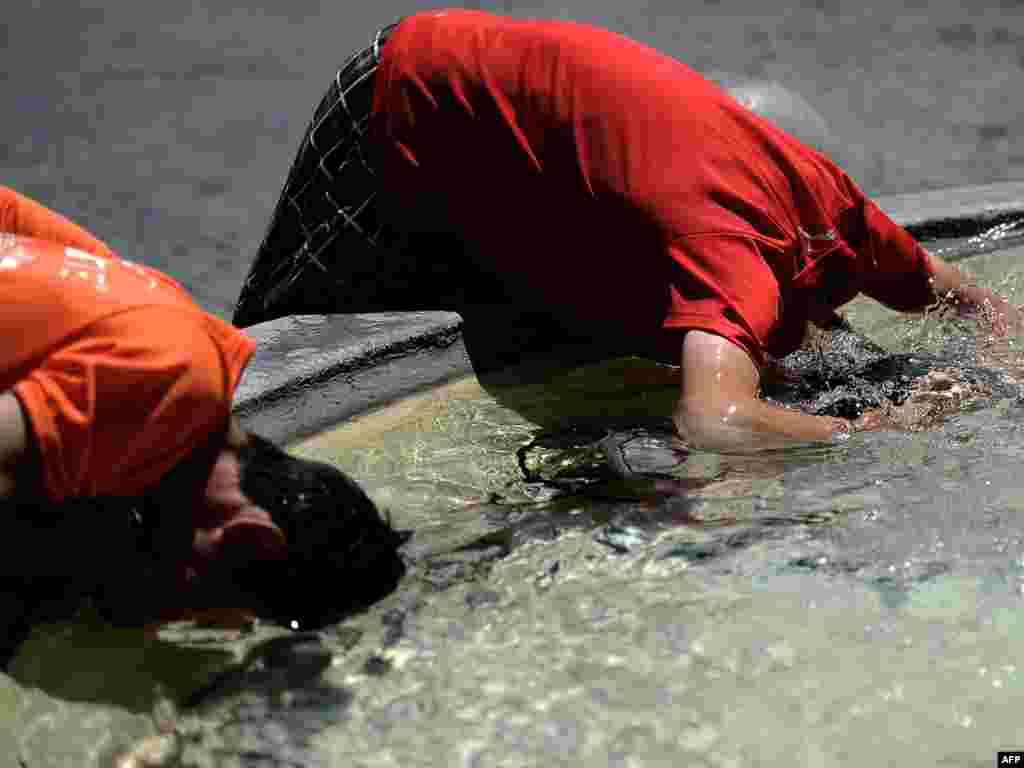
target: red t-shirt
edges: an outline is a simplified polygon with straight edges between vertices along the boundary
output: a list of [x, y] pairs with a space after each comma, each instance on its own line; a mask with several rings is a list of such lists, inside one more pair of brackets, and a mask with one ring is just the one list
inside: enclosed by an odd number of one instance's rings
[[730, 338], [761, 364], [766, 352], [782, 355], [799, 345], [806, 325], [806, 294], [835, 307], [862, 291], [896, 308], [919, 308], [931, 300], [927, 254], [862, 194], [848, 176], [830, 161], [737, 103], [723, 90], [677, 60], [620, 35], [587, 25], [557, 20], [522, 20], [453, 8], [405, 17], [387, 40], [376, 79], [371, 130], [379, 149], [384, 192], [411, 227], [457, 232], [485, 264], [534, 297], [598, 328], [606, 322], [636, 338], [653, 337], [674, 329], [702, 329]]
[[[192, 451], [206, 444], [211, 434], [227, 428], [235, 385], [255, 348], [254, 341], [232, 326], [202, 311], [176, 282], [160, 272], [116, 257], [101, 243], [91, 252], [57, 242], [0, 232], [0, 392], [12, 390], [23, 407], [41, 457], [43, 486], [50, 500], [107, 495], [135, 496], [150, 488]], [[46, 225], [47, 212], [43, 209], [32, 221]], [[58, 220], [54, 235], [60, 237], [64, 227]]]

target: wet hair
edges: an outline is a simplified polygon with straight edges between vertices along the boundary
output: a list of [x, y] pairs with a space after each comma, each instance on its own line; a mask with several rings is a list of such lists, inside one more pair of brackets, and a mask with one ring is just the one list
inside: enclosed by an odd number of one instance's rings
[[397, 549], [406, 537], [393, 529], [359, 485], [330, 464], [293, 457], [266, 439], [253, 434], [237, 451], [241, 467], [241, 489], [251, 501], [267, 511], [284, 533], [289, 547], [286, 561], [251, 564], [232, 576], [247, 595], [253, 598], [261, 612], [287, 624], [322, 625], [369, 604], [393, 590], [405, 571]]
[[179, 573], [192, 554], [192, 513], [198, 488], [203, 488], [219, 453], [225, 448], [225, 435], [219, 432], [167, 474], [159, 484], [141, 497], [76, 499], [54, 505], [31, 500], [0, 503], [9, 530], [0, 543], [0, 574], [24, 610], [7, 607], [8, 621], [0, 623], [0, 662], [32, 622], [69, 617], [82, 597], [90, 596], [101, 613], [114, 623], [136, 623], [160, 616], [165, 608], [250, 608], [262, 617], [289, 625], [311, 628], [333, 622], [380, 599], [395, 588], [406, 570], [398, 548], [409, 536], [395, 531], [356, 482], [330, 464], [293, 457], [262, 437], [251, 434], [232, 448], [239, 457], [242, 490], [253, 502], [268, 511], [287, 538], [288, 554], [284, 561], [225, 565], [204, 576], [200, 593], [188, 595], [188, 606], [181, 605]]

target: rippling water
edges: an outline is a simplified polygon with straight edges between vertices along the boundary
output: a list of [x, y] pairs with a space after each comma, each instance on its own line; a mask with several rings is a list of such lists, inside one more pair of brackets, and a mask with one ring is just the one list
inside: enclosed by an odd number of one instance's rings
[[[674, 373], [637, 359], [545, 373], [542, 382], [515, 386], [466, 379], [367, 416], [295, 447], [302, 454], [330, 458], [358, 479], [400, 527], [416, 530], [410, 546], [417, 565], [399, 591], [367, 613], [322, 633], [264, 644], [280, 632], [263, 627], [165, 627], [157, 633], [106, 628], [94, 618], [39, 629], [15, 660], [11, 671], [23, 687], [5, 692], [16, 721], [32, 731], [19, 742], [34, 766], [100, 764], [116, 747], [150, 734], [150, 749], [173, 742], [182, 764], [298, 766], [775, 765], [991, 764], [994, 750], [1017, 744], [1024, 691], [1024, 404], [1016, 397], [992, 398], [928, 431], [860, 434], [844, 446], [778, 452], [756, 460], [692, 453], [677, 474], [693, 491], [673, 498], [610, 485], [601, 499], [550, 495], [523, 477], [515, 454], [539, 432], [581, 423], [647, 421], [651, 412], [667, 413], [674, 397]], [[968, 363], [1021, 368], [1015, 340], [976, 340], [962, 322], [905, 318], [860, 300], [849, 311], [852, 324], [890, 350], [959, 354]], [[968, 262], [973, 274], [1024, 304], [1024, 248], [989, 253]], [[153, 719], [149, 710], [164, 696], [185, 709]], [[515, 547], [495, 533], [504, 528], [519, 532]]]

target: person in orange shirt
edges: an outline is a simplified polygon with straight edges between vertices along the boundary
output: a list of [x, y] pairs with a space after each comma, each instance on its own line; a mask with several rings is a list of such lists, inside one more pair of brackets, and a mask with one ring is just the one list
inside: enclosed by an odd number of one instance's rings
[[[240, 330], [200, 309], [178, 283], [161, 272], [126, 260], [76, 224], [11, 190], [0, 186], [0, 449], [0, 502], [10, 510], [3, 570], [8, 589], [96, 589], [125, 605], [127, 595], [152, 602], [171, 596], [200, 604], [212, 594], [285, 619], [310, 621], [327, 611], [359, 603], [392, 586], [402, 571], [397, 549], [399, 539], [359, 487], [334, 467], [291, 457], [266, 440], [243, 430], [230, 411], [234, 390], [256, 344]], [[318, 588], [323, 579], [344, 577], [346, 593], [324, 596]]]

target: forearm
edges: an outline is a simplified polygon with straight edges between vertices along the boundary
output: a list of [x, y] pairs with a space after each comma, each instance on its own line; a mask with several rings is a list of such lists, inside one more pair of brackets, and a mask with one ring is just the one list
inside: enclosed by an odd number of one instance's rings
[[944, 297], [952, 293], [956, 299], [972, 305], [982, 302], [991, 295], [991, 292], [969, 283], [956, 265], [950, 264], [935, 256], [931, 256], [932, 278], [933, 291], [937, 299]]
[[851, 424], [839, 419], [815, 416], [771, 405], [758, 398], [759, 372], [751, 357], [741, 348], [724, 337], [695, 329], [686, 333], [683, 345], [681, 391], [672, 416], [679, 438], [695, 447], [725, 452], [746, 453], [800, 443], [832, 441], [839, 434], [851, 432]]
[[956, 266], [948, 263], [935, 256], [931, 256], [932, 284], [936, 300], [952, 298], [960, 312], [964, 314], [971, 314], [981, 310], [996, 329], [1006, 330], [1007, 323], [1018, 322], [1018, 313], [1008, 301], [990, 289], [970, 283]]
[[779, 407], [754, 398], [730, 403], [687, 402], [681, 398], [674, 411], [673, 419], [678, 435], [690, 445], [696, 448], [733, 453], [748, 453], [802, 443], [832, 442], [851, 432], [853, 428], [851, 423], [842, 419], [809, 415], [799, 411]]

